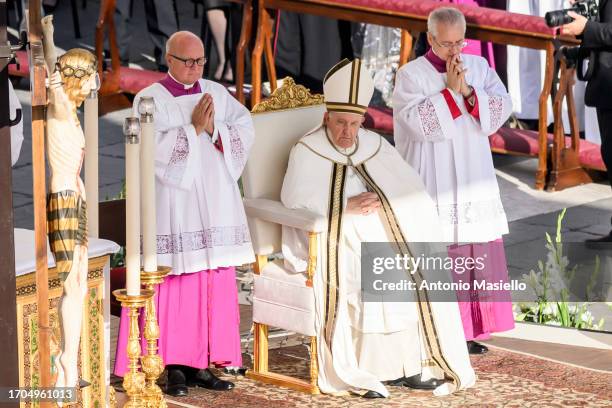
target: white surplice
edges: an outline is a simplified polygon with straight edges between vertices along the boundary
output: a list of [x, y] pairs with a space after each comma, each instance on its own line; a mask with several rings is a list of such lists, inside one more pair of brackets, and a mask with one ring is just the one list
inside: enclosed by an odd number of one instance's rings
[[[408, 244], [441, 241], [441, 233], [434, 204], [416, 173], [404, 162], [395, 149], [377, 134], [361, 129], [357, 149], [348, 156], [335, 149], [327, 137], [323, 126], [299, 140], [292, 150], [280, 198], [286, 207], [305, 209], [326, 217], [330, 226], [320, 239], [314, 279], [316, 324], [319, 370], [318, 385], [324, 393], [339, 393], [351, 390], [373, 390], [387, 397], [388, 391], [381, 381], [422, 373], [424, 379], [442, 376], [442, 369], [427, 365], [432, 352], [426, 344], [434, 344], [438, 358], [447, 362], [457, 381], [443, 384], [433, 394], [442, 395], [472, 386], [476, 378], [469, 360], [457, 304], [453, 302], [428, 302], [426, 307], [413, 301], [362, 302], [361, 289], [361, 242], [396, 242], [390, 232], [391, 224], [399, 226]], [[299, 273], [305, 270], [308, 257], [307, 234], [302, 231], [283, 226], [283, 252], [287, 269]], [[343, 213], [348, 199], [366, 191], [373, 191], [387, 200], [392, 211], [379, 210], [369, 215], [356, 215]], [[423, 330], [423, 325], [433, 321], [433, 330], [428, 326], [428, 332]], [[419, 306], [428, 309], [419, 314]], [[330, 335], [326, 327], [333, 328]]]
[[[152, 96], [155, 101], [155, 133], [156, 141], [155, 158], [156, 180], [157, 246], [158, 262], [162, 265], [171, 265], [173, 274], [191, 273], [203, 270], [239, 265], [255, 261], [242, 200], [237, 182], [246, 163], [249, 151], [254, 139], [254, 130], [250, 113], [220, 85], [211, 81], [200, 79], [202, 93], [175, 97], [161, 84], [156, 83], [138, 93], [134, 101], [134, 116], [141, 96]], [[193, 109], [205, 92], [212, 96], [215, 108], [214, 131], [212, 138], [207, 133], [197, 134], [191, 120]], [[212, 141], [218, 138], [222, 140], [223, 154], [214, 146]]]
[[430, 195], [436, 203], [446, 242], [487, 242], [497, 239], [508, 232], [507, 219], [502, 205], [488, 140], [488, 136], [504, 124], [511, 112], [511, 99], [497, 74], [482, 57], [462, 54], [461, 58], [467, 70], [466, 80], [475, 90], [478, 102], [479, 121], [468, 112], [461, 95], [450, 92], [461, 112], [460, 116], [454, 119], [442, 91], [446, 86], [446, 73], [439, 73], [425, 57], [421, 57], [403, 66], [397, 73], [393, 102], [394, 108], [394, 136], [396, 147], [405, 160], [418, 172]]

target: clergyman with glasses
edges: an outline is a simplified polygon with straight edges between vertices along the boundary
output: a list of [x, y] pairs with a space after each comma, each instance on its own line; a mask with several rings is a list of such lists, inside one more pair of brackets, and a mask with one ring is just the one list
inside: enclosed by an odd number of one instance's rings
[[[470, 270], [454, 277], [464, 282], [485, 279], [490, 282], [507, 281], [508, 275], [503, 244], [500, 238], [508, 232], [508, 224], [501, 200], [489, 145], [488, 137], [502, 126], [512, 111], [511, 98], [497, 74], [482, 57], [460, 53], [467, 44], [465, 39], [466, 25], [465, 17], [457, 8], [441, 7], [430, 13], [427, 24], [429, 52], [398, 69], [393, 99], [394, 117], [394, 137], [397, 149], [404, 158], [420, 175], [429, 194], [435, 201], [444, 231], [445, 243], [467, 243], [450, 247], [449, 254], [468, 256], [486, 255], [487, 263], [481, 270]], [[468, 350], [471, 354], [481, 354], [487, 351], [487, 347], [475, 341], [488, 339], [491, 333], [513, 329], [514, 322], [509, 293], [498, 291], [492, 295], [483, 292], [458, 294]]]
[[[160, 331], [159, 352], [168, 371], [166, 393], [173, 396], [188, 395], [188, 387], [194, 386], [217, 390], [231, 390], [234, 384], [216, 377], [209, 367], [242, 367], [239, 327], [239, 318], [235, 266], [254, 262], [254, 256], [247, 222], [237, 181], [241, 175], [254, 139], [254, 130], [250, 113], [221, 85], [202, 78], [205, 62], [204, 47], [199, 37], [187, 31], [181, 31], [172, 35], [167, 42], [166, 59], [169, 69], [166, 78], [138, 92], [134, 101], [134, 116], [139, 116], [138, 107], [142, 97], [154, 97], [157, 245], [158, 264], [172, 266], [172, 273], [157, 289], [157, 303]], [[126, 345], [129, 321], [122, 315], [114, 373], [122, 377], [127, 369]]]

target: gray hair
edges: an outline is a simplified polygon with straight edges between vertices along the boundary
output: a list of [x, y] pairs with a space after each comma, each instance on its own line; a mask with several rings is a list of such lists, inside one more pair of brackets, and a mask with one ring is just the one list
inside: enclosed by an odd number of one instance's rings
[[428, 32], [435, 36], [439, 35], [438, 34], [438, 28], [439, 24], [444, 24], [449, 26], [453, 26], [459, 24], [462, 28], [465, 33], [466, 27], [466, 21], [464, 15], [458, 9], [451, 7], [440, 7], [431, 12], [428, 17], [427, 24]]

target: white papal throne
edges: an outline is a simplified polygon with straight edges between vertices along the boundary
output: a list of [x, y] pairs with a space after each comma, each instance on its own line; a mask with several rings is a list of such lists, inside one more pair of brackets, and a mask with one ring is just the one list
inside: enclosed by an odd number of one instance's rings
[[[256, 257], [253, 300], [254, 344], [254, 360], [253, 369], [247, 372], [247, 376], [260, 381], [283, 386], [314, 394], [318, 393], [317, 343], [315, 333], [314, 293], [312, 287], [312, 279], [316, 266], [316, 253], [318, 234], [326, 229], [325, 218], [304, 210], [287, 209], [280, 201], [280, 194], [287, 167], [290, 150], [299, 139], [322, 122], [325, 108], [322, 95], [312, 96], [304, 86], [296, 85], [291, 78], [286, 78], [269, 99], [255, 106], [252, 111], [255, 130], [255, 141], [242, 177], [245, 207]], [[310, 337], [310, 382], [268, 371], [268, 327], [275, 327]], [[282, 260], [268, 261], [270, 255], [281, 252], [281, 225], [300, 229], [309, 232], [309, 258], [307, 274], [290, 272], [284, 266]]]

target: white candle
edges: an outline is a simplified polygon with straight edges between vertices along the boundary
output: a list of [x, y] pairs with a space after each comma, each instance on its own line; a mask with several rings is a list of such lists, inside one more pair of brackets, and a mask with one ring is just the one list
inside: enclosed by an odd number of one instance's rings
[[98, 149], [98, 98], [97, 91], [92, 91], [84, 103], [85, 157], [84, 163], [85, 171], [85, 187], [87, 207], [88, 235], [95, 238], [99, 238], [99, 214], [98, 209], [99, 193]]
[[155, 109], [153, 97], [144, 97], [139, 101], [138, 108], [140, 114], [141, 132], [141, 149], [140, 153], [141, 175], [141, 199], [143, 242], [143, 254], [144, 272], [157, 272], [156, 215], [155, 172], [154, 163], [155, 147], [153, 114]]
[[126, 281], [127, 295], [134, 296], [140, 295], [140, 185], [140, 167], [139, 163], [140, 159], [140, 152], [139, 135], [140, 131], [139, 120], [136, 118], [126, 118], [124, 124], [124, 133], [126, 137], [126, 254], [125, 258], [126, 270]]

